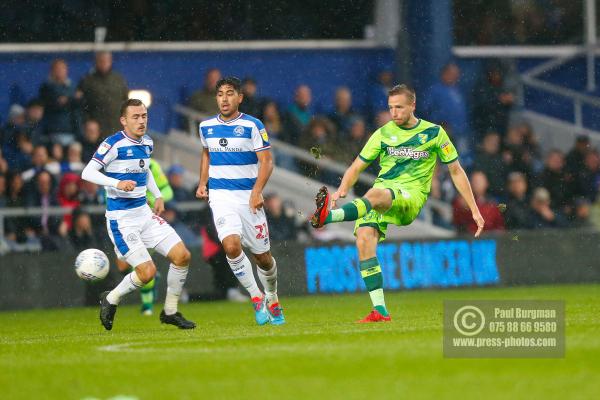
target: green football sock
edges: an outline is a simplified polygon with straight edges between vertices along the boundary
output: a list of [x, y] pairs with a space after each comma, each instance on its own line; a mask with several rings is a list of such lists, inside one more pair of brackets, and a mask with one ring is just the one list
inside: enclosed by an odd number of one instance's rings
[[389, 315], [385, 305], [383, 289], [383, 277], [380, 264], [377, 258], [375, 257], [366, 260], [360, 261], [360, 268], [361, 274], [372, 301], [374, 308], [384, 316], [388, 316]]
[[153, 306], [155, 298], [154, 294], [155, 294], [154, 288], [156, 279], [154, 278], [150, 281], [140, 289], [142, 305], [144, 309], [151, 309]]
[[340, 208], [332, 210], [330, 212], [326, 218], [325, 223], [326, 224], [334, 222], [350, 221], [354, 221], [366, 215], [372, 208], [370, 202], [365, 198], [357, 198], [351, 202], [344, 205]]

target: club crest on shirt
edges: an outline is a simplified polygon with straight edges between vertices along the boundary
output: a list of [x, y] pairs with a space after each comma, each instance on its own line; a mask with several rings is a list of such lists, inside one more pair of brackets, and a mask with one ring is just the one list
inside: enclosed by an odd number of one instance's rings
[[236, 126], [233, 131], [235, 136], [242, 136], [244, 133], [244, 128], [241, 126]]
[[260, 133], [262, 138], [264, 142], [268, 142], [269, 140], [268, 135], [266, 129], [262, 129], [261, 131], [260, 129]]
[[421, 144], [423, 144], [427, 142], [428, 136], [427, 134], [418, 134], [418, 139]]
[[106, 154], [111, 147], [108, 143], [104, 142], [99, 146], [98, 152], [101, 156], [102, 155]]

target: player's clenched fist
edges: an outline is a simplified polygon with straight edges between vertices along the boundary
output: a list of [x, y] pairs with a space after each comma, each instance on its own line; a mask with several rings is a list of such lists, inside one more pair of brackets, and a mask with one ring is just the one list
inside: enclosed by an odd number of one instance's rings
[[264, 205], [264, 201], [262, 193], [258, 192], [252, 191], [250, 196], [249, 203], [251, 211], [255, 214], [257, 213], [257, 209], [261, 209]]
[[202, 199], [208, 199], [208, 191], [206, 185], [199, 185], [196, 192], [196, 197]]
[[136, 186], [136, 182], [131, 180], [122, 180], [124, 181], [120, 181], [117, 185], [117, 189], [128, 192], [130, 192], [134, 190]]

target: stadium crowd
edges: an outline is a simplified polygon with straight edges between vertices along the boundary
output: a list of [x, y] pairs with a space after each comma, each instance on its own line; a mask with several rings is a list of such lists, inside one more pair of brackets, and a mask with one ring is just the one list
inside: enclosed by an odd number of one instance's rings
[[[81, 211], [81, 205], [104, 205], [104, 191], [95, 185], [81, 180], [79, 174], [103, 138], [119, 130], [119, 106], [128, 94], [126, 79], [112, 68], [112, 57], [109, 52], [96, 53], [95, 67], [76, 84], [69, 78], [67, 62], [59, 59], [51, 62], [47, 81], [40, 83], [39, 95], [24, 105], [13, 104], [0, 130], [0, 208], [39, 207], [43, 210], [40, 216], [5, 217], [4, 225], [5, 236], [0, 246], [1, 251], [58, 250], [68, 246], [78, 249], [93, 247], [100, 241], [107, 240], [102, 215]], [[450, 63], [441, 70], [439, 82], [418, 97], [417, 116], [442, 124], [453, 139], [469, 171], [472, 186], [489, 231], [546, 228], [594, 228], [592, 216], [600, 182], [600, 153], [590, 145], [589, 138], [580, 135], [567, 153], [555, 148], [543, 155], [536, 135], [526, 123], [509, 123], [516, 94], [507, 83], [505, 70], [499, 62], [489, 64], [470, 95], [463, 93], [458, 84], [461, 72], [456, 64]], [[307, 150], [317, 150], [320, 155], [347, 165], [355, 158], [373, 130], [389, 121], [387, 109], [387, 90], [395, 82], [391, 71], [381, 71], [369, 94], [369, 109], [358, 109], [353, 106], [351, 90], [340, 86], [332, 96], [332, 112], [321, 112], [313, 107], [311, 87], [307, 84], [298, 86], [287, 104], [279, 104], [261, 95], [259, 83], [250, 77], [243, 80], [244, 101], [240, 109], [261, 119], [272, 137]], [[452, 205], [453, 215], [449, 220], [433, 206], [434, 224], [464, 232], [474, 232], [476, 228], [465, 205], [454, 192], [445, 168], [439, 168], [432, 183], [431, 197]], [[294, 240], [307, 238], [306, 225], [292, 205], [283, 201], [275, 192], [265, 196], [273, 240]], [[213, 68], [206, 71], [203, 86], [190, 96], [187, 105], [205, 114], [216, 114], [214, 87], [222, 72]], [[273, 148], [277, 165], [336, 185], [341, 177], [301, 162]], [[202, 221], [195, 221], [171, 207], [165, 216], [188, 242], [198, 246]], [[192, 190], [184, 185], [182, 167], [175, 165], [166, 172], [175, 196], [172, 203], [195, 200]], [[56, 216], [46, 212], [51, 205], [65, 207], [74, 211], [66, 216]]]

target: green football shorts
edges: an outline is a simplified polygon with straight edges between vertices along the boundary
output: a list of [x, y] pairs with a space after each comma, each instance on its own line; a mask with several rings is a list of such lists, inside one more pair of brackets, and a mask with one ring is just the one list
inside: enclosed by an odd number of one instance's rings
[[393, 224], [399, 226], [405, 226], [411, 224], [416, 218], [428, 197], [419, 190], [411, 189], [403, 189], [400, 183], [390, 180], [376, 180], [372, 188], [379, 189], [387, 189], [391, 191], [393, 199], [391, 208], [383, 214], [373, 210], [369, 212], [363, 217], [358, 219], [355, 224], [354, 233], [356, 236], [356, 230], [360, 227], [367, 226], [372, 227], [378, 230], [380, 234], [380, 242], [385, 239], [388, 224]]

